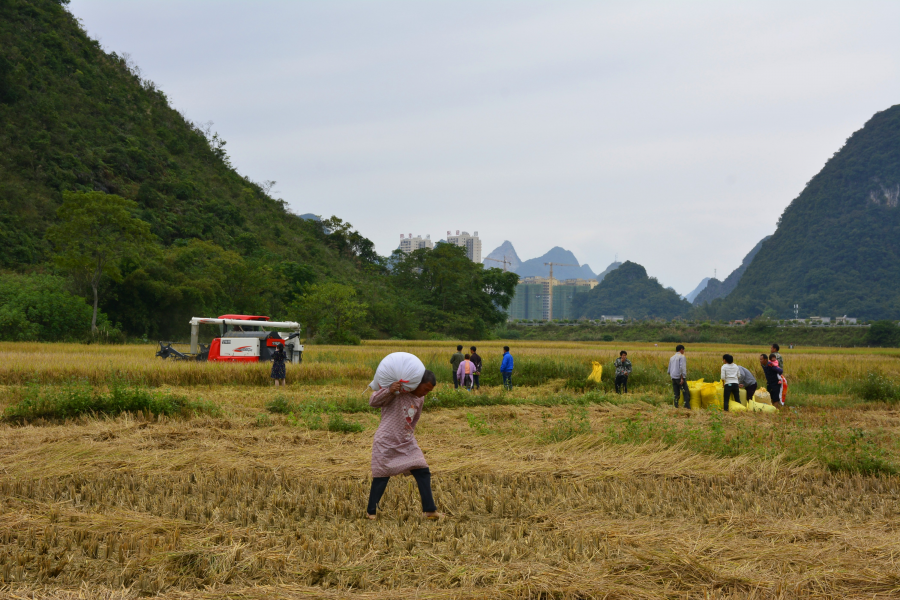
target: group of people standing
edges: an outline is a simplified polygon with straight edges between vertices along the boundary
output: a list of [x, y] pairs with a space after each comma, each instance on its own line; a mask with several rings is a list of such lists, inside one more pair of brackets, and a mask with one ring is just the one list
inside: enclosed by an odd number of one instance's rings
[[[470, 353], [463, 354], [463, 345], [457, 345], [457, 351], [450, 359], [452, 377], [455, 390], [462, 386], [469, 391], [480, 389], [480, 377], [483, 365], [482, 359], [478, 354], [475, 346], [470, 346]], [[503, 387], [508, 390], [512, 390], [512, 375], [514, 368], [514, 361], [509, 346], [504, 346], [504, 351], [500, 369]]]
[[[747, 401], [752, 400], [758, 388], [758, 383], [753, 373], [745, 367], [735, 364], [732, 354], [724, 354], [720, 374], [724, 387], [724, 396], [723, 409], [728, 412], [731, 398], [738, 402], [740, 398], [740, 389], [746, 389]], [[759, 361], [766, 379], [766, 388], [771, 398], [772, 405], [778, 408], [784, 407], [784, 391], [786, 387], [784, 376], [784, 361], [778, 344], [772, 344], [770, 354], [759, 354]], [[687, 382], [687, 365], [684, 345], [678, 344], [674, 355], [669, 360], [668, 372], [672, 382], [674, 397], [674, 406], [678, 409], [680, 396], [684, 408], [690, 409], [691, 395]]]

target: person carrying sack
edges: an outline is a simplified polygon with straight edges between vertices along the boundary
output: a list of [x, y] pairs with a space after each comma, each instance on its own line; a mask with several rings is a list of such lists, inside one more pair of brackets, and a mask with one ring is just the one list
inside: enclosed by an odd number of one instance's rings
[[[379, 503], [386, 489], [390, 477], [403, 474], [414, 476], [420, 494], [424, 519], [438, 519], [444, 516], [437, 511], [432, 492], [430, 469], [414, 435], [424, 404], [424, 397], [436, 387], [436, 378], [433, 372], [427, 370], [416, 356], [405, 353], [393, 353], [382, 361], [370, 386], [374, 390], [369, 401], [370, 406], [381, 408], [381, 420], [373, 440], [371, 464], [372, 482], [367, 508], [367, 518], [375, 519]], [[389, 379], [395, 380], [386, 386]]]

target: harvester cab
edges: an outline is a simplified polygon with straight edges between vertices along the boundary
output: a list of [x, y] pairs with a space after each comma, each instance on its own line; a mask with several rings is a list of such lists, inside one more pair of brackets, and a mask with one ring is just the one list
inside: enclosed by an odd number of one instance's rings
[[[287, 361], [296, 364], [302, 362], [303, 346], [300, 342], [300, 325], [296, 322], [273, 322], [266, 316], [234, 315], [223, 315], [216, 318], [207, 318], [195, 317], [191, 319], [191, 337], [189, 354], [183, 354], [160, 342], [161, 349], [156, 356], [177, 358], [226, 362], [263, 362], [271, 360], [274, 353], [279, 347], [285, 350]], [[220, 335], [212, 340], [208, 347], [199, 344], [199, 328], [201, 324], [218, 325]], [[271, 330], [275, 329], [288, 329], [288, 334]]]

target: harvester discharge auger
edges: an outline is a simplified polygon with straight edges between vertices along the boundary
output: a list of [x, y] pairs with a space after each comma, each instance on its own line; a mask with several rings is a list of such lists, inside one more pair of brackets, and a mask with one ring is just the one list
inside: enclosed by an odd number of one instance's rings
[[[273, 322], [266, 316], [232, 315], [223, 315], [216, 318], [195, 317], [191, 319], [191, 339], [189, 352], [185, 353], [173, 348], [173, 342], [159, 342], [159, 350], [155, 356], [165, 359], [229, 362], [262, 362], [271, 360], [274, 352], [279, 348], [283, 348], [287, 356], [287, 361], [296, 364], [302, 362], [303, 346], [300, 342], [300, 325], [296, 322]], [[219, 325], [220, 335], [207, 346], [199, 344], [199, 328], [200, 324]], [[270, 331], [264, 328], [293, 330], [288, 334]]]

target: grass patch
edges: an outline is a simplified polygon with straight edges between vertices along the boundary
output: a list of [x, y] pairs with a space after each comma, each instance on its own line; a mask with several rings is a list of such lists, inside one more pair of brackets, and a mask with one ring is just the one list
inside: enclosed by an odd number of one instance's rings
[[192, 401], [182, 395], [136, 386], [115, 383], [105, 392], [87, 383], [75, 383], [61, 386], [45, 386], [29, 385], [23, 399], [5, 409], [3, 419], [10, 422], [21, 423], [42, 419], [59, 420], [86, 415], [115, 416], [124, 413], [141, 413], [156, 416], [160, 415], [188, 417], [198, 414], [220, 415], [220, 409], [212, 402]]
[[708, 419], [701, 421], [674, 419], [666, 413], [647, 414], [639, 412], [611, 424], [606, 430], [606, 439], [612, 443], [625, 444], [641, 444], [652, 441], [662, 442], [667, 447], [682, 444], [693, 451], [724, 457], [752, 454], [768, 460], [781, 455], [789, 460], [816, 461], [833, 471], [844, 471], [867, 474], [896, 474], [899, 467], [883, 448], [887, 445], [873, 432], [832, 422], [816, 425], [806, 421], [798, 411], [787, 411], [772, 418], [748, 423], [740, 421], [734, 422], [719, 412], [710, 412]]

